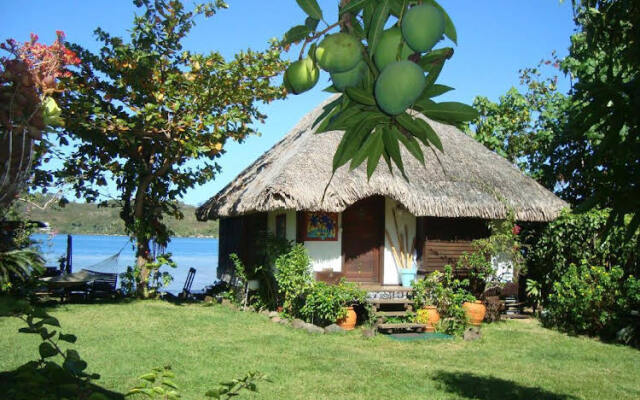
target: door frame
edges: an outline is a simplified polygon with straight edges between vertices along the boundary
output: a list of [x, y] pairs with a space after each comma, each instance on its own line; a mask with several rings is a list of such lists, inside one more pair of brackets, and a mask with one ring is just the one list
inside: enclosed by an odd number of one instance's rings
[[380, 214], [378, 218], [380, 219], [380, 244], [375, 249], [377, 252], [378, 268], [377, 275], [374, 281], [351, 281], [347, 275], [345, 265], [345, 256], [344, 247], [346, 242], [344, 232], [344, 211], [340, 213], [341, 225], [341, 271], [346, 280], [350, 282], [366, 284], [370, 283], [374, 284], [383, 285], [384, 279], [384, 261], [385, 243], [386, 213], [386, 200], [384, 196], [376, 195], [361, 199], [347, 207], [347, 208], [351, 207], [360, 201], [368, 199], [375, 198], [380, 204], [379, 210]]

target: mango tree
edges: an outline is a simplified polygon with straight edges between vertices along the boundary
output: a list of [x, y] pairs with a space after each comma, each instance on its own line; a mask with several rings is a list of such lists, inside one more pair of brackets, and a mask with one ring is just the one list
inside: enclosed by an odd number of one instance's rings
[[[457, 125], [476, 118], [476, 111], [470, 106], [455, 102], [436, 102], [432, 99], [453, 88], [435, 83], [446, 61], [453, 55], [453, 48], [433, 48], [446, 35], [454, 44], [458, 41], [455, 27], [445, 10], [434, 0], [415, 1], [401, 0], [342, 0], [338, 6], [338, 21], [331, 24], [325, 22], [323, 12], [316, 0], [296, 0], [308, 16], [303, 24], [294, 26], [285, 34], [283, 42], [286, 46], [301, 42], [299, 60], [291, 64], [285, 73], [284, 84], [291, 93], [299, 94], [316, 86], [321, 68], [330, 74], [332, 83], [325, 91], [342, 94], [326, 106], [315, 124], [317, 133], [340, 129], [345, 132], [333, 158], [333, 172], [351, 160], [350, 169], [356, 168], [367, 159], [367, 173], [370, 178], [382, 157], [392, 171], [392, 161], [405, 177], [399, 142], [403, 144], [412, 155], [424, 163], [423, 151], [419, 143], [443, 150], [441, 142], [430, 124], [409, 111], [415, 110], [434, 120]], [[319, 28], [321, 21], [325, 26]]]
[[280, 59], [279, 45], [275, 42], [264, 52], [242, 51], [228, 62], [219, 53], [199, 54], [184, 50], [182, 43], [200, 15], [208, 17], [227, 5], [221, 1], [196, 6], [191, 10], [185, 9], [179, 0], [135, 0], [133, 4], [143, 9], [143, 14], [135, 18], [129, 42], [111, 35], [99, 28], [95, 32], [102, 46], [98, 52], [94, 53], [78, 45], [71, 46], [83, 61], [82, 67], [66, 82], [70, 90], [59, 100], [66, 120], [65, 130], [71, 137], [76, 138], [74, 150], [57, 176], [72, 185], [77, 195], [89, 201], [101, 200], [99, 189], [111, 178], [119, 191], [120, 216], [136, 245], [138, 276], [137, 288], [140, 296], [147, 296], [150, 268], [156, 268], [151, 252], [151, 240], [164, 247], [169, 242], [171, 233], [163, 222], [163, 216], [182, 217], [176, 202], [187, 189], [211, 180], [219, 169], [216, 159], [223, 153], [227, 140], [241, 141], [248, 135], [257, 133], [253, 123], [267, 118], [258, 110], [259, 103], [281, 98], [286, 94], [284, 89], [272, 83], [271, 78], [282, 72], [287, 64]]

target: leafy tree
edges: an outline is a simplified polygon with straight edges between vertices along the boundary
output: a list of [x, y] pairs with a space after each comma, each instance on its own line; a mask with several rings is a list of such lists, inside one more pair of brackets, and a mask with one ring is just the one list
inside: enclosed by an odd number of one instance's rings
[[473, 106], [479, 111], [479, 116], [473, 123], [473, 128], [470, 132], [473, 137], [490, 149], [506, 158], [552, 191], [561, 179], [554, 171], [554, 149], [562, 133], [567, 117], [566, 112], [569, 106], [569, 97], [558, 90], [558, 75], [543, 75], [543, 67], [553, 64], [556, 69], [559, 65], [554, 53], [552, 60], [542, 61], [536, 68], [526, 68], [520, 71], [520, 81], [525, 90], [521, 91], [514, 87], [510, 89], [495, 102], [490, 101], [487, 97], [479, 96], [474, 99]]
[[562, 63], [562, 68], [574, 81], [570, 94], [572, 99], [567, 129], [558, 152], [558, 172], [571, 179], [569, 185], [564, 191], [566, 197], [590, 206], [612, 207], [611, 222], [622, 226], [625, 214], [636, 214], [630, 225], [629, 235], [633, 234], [640, 224], [640, 116], [637, 111], [640, 107], [640, 49], [640, 3], [632, 0], [573, 0], [575, 20], [578, 27], [577, 33], [572, 36], [569, 55]]
[[111, 177], [119, 190], [120, 215], [128, 233], [136, 242], [137, 265], [140, 269], [139, 295], [146, 296], [149, 271], [146, 267], [152, 263], [150, 240], [166, 246], [171, 233], [163, 221], [164, 216], [182, 217], [176, 200], [192, 186], [210, 181], [219, 169], [216, 159], [222, 154], [227, 140], [241, 141], [248, 135], [257, 133], [252, 123], [267, 118], [258, 109], [259, 104], [281, 98], [286, 94], [282, 88], [272, 84], [271, 79], [285, 68], [277, 42], [264, 52], [242, 51], [228, 62], [219, 53], [197, 54], [183, 49], [182, 42], [201, 15], [208, 17], [227, 5], [220, 0], [187, 10], [178, 0], [135, 0], [134, 4], [144, 10], [143, 14], [135, 17], [129, 42], [111, 35], [99, 28], [95, 32], [103, 47], [96, 54], [78, 45], [71, 45], [83, 61], [82, 67], [66, 82], [71, 91], [60, 99], [66, 120], [65, 132], [71, 137], [81, 139], [57, 176], [73, 185], [76, 195], [91, 201], [100, 200], [99, 190]]

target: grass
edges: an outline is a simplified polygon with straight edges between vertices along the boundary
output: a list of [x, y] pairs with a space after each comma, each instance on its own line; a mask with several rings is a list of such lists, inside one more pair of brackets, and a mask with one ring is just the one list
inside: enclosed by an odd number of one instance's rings
[[[342, 335], [314, 335], [270, 322], [266, 316], [235, 311], [223, 306], [177, 305], [156, 301], [114, 304], [79, 304], [58, 306], [49, 311], [60, 320], [63, 331], [76, 334], [79, 338], [74, 347], [89, 364], [88, 371], [101, 373], [99, 385], [113, 391], [125, 392], [136, 383], [136, 377], [156, 366], [171, 364], [184, 399], [198, 399], [218, 382], [240, 376], [251, 369], [269, 374], [273, 383], [259, 383], [259, 393], [246, 395], [242, 398], [269, 399], [385, 399], [640, 399], [640, 351], [619, 345], [606, 344], [590, 338], [572, 337], [543, 328], [535, 321], [507, 321], [483, 327], [483, 338], [474, 342], [455, 340], [401, 342], [379, 335], [372, 339], [363, 339], [358, 330]], [[22, 322], [14, 318], [0, 317], [0, 371], [13, 369], [37, 356], [38, 336], [16, 333]]]

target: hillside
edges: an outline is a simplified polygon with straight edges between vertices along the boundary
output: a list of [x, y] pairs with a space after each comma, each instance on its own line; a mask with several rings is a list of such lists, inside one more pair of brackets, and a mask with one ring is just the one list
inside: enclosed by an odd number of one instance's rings
[[[125, 234], [124, 225], [119, 216], [119, 207], [99, 207], [95, 204], [78, 203], [70, 202], [63, 207], [53, 205], [44, 210], [34, 207], [30, 207], [30, 219], [49, 223], [52, 230], [65, 234]], [[181, 208], [185, 219], [179, 220], [170, 217], [165, 220], [170, 229], [175, 232], [175, 236], [188, 237], [218, 237], [218, 221], [199, 222], [195, 219], [195, 207], [181, 203]]]

